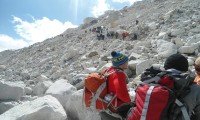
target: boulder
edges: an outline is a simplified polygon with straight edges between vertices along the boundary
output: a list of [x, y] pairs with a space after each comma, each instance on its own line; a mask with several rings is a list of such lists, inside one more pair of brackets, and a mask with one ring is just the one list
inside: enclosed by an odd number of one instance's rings
[[176, 45], [170, 42], [162, 40], [157, 40], [157, 51], [159, 55], [165, 58], [169, 57], [170, 55], [175, 54], [177, 53], [177, 49]]
[[171, 41], [179, 48], [184, 45], [184, 43], [181, 38], [176, 38]]
[[15, 106], [19, 105], [19, 103], [15, 101], [10, 101], [8, 102], [0, 102], [0, 114], [4, 113], [5, 112]]
[[24, 89], [25, 85], [21, 82], [10, 82], [0, 81], [0, 100], [16, 100], [16, 101], [20, 99], [20, 96], [21, 98], [24, 94], [25, 96], [25, 91]]
[[136, 65], [136, 75], [137, 75], [141, 74], [144, 70], [150, 67], [153, 63], [154, 62], [150, 60], [146, 60], [144, 61], [143, 61]]
[[37, 83], [35, 87], [33, 89], [33, 95], [42, 96], [44, 95], [46, 90], [53, 84], [51, 81], [45, 81]]
[[24, 88], [25, 90], [25, 94], [27, 95], [31, 95], [33, 91], [31, 87], [26, 87]]
[[70, 50], [66, 50], [65, 54], [61, 57], [62, 62], [64, 62], [64, 63], [69, 60], [73, 58], [74, 57], [79, 54], [79, 51], [75, 49], [68, 49]]
[[0, 119], [3, 120], [67, 120], [67, 116], [62, 106], [58, 101], [57, 99], [49, 95], [42, 97], [37, 99], [30, 102], [27, 102], [25, 103], [12, 108], [4, 113], [2, 115], [1, 113]]
[[176, 29], [172, 29], [171, 32], [171, 36], [175, 36], [182, 35], [185, 33], [185, 29], [183, 28], [178, 28]]
[[66, 109], [66, 113], [68, 114], [68, 118], [71, 120], [101, 120], [98, 112], [87, 110], [83, 103], [83, 89], [80, 90], [72, 94], [67, 103], [65, 107]]
[[193, 54], [195, 52], [195, 48], [192, 46], [183, 46], [179, 48], [178, 51], [179, 52], [182, 54]]
[[88, 74], [78, 74], [73, 78], [72, 85], [73, 85], [78, 89], [76, 90], [83, 89], [84, 85], [84, 81]]
[[75, 87], [68, 83], [68, 81], [63, 79], [59, 79], [61, 80], [58, 80], [50, 86], [47, 90], [45, 94], [47, 95], [51, 95], [58, 99], [60, 103], [61, 103], [64, 107], [66, 103], [69, 99], [72, 94], [78, 90], [75, 88]]
[[140, 61], [142, 60], [131, 60], [130, 62], [129, 60], [129, 65], [128, 65], [131, 70], [134, 71], [136, 70], [136, 65], [142, 62]]

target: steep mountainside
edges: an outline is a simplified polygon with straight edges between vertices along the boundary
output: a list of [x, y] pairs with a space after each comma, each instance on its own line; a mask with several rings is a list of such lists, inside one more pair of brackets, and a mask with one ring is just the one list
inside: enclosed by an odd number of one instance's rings
[[[183, 54], [188, 60], [191, 70], [194, 70], [193, 65], [195, 60], [200, 54], [200, 0], [145, 0], [135, 3], [129, 7], [125, 7], [118, 11], [110, 10], [105, 12], [105, 14], [97, 18], [88, 17], [84, 19], [84, 23], [77, 28], [69, 29], [59, 35], [41, 42], [19, 50], [7, 50], [0, 53], [0, 119], [5, 120], [28, 120], [36, 119], [41, 120], [100, 120], [99, 114], [94, 111], [88, 111], [83, 108], [83, 85], [85, 76], [92, 72], [96, 72], [111, 65], [110, 54], [113, 50], [119, 51], [128, 55], [129, 59], [129, 66], [126, 72], [129, 78], [130, 95], [133, 101], [135, 96], [133, 88], [138, 77], [134, 77], [139, 75], [147, 68], [151, 66], [159, 68], [163, 68], [163, 63], [168, 56], [177, 53]], [[120, 33], [117, 38], [107, 37], [107, 33]], [[91, 31], [101, 27], [102, 34]], [[122, 34], [127, 32], [129, 35], [123, 39]], [[105, 40], [98, 40], [98, 38], [102, 38], [105, 34]]]
[[[103, 15], [96, 19], [97, 23], [90, 24], [91, 22], [85, 21], [85, 23], [78, 28], [66, 30], [63, 34], [48, 39], [43, 42], [37, 43], [29, 47], [13, 51], [9, 50], [0, 53], [0, 62], [1, 68], [0, 75], [0, 79], [15, 81], [22, 80], [28, 80], [33, 79], [42, 74], [53, 80], [56, 80], [60, 78], [66, 78], [64, 79], [72, 78], [80, 73], [87, 73], [86, 68], [91, 67], [100, 68], [101, 58], [105, 56], [109, 56], [109, 53], [113, 50], [123, 51], [129, 55], [136, 53], [143, 55], [137, 60], [152, 59], [156, 63], [162, 63], [166, 56], [162, 54], [162, 50], [160, 51], [162, 44], [157, 41], [164, 41], [173, 43], [176, 47], [174, 52], [185, 53], [188, 55], [198, 55], [198, 50], [199, 46], [195, 44], [196, 49], [189, 52], [179, 48], [183, 46], [188, 46], [199, 41], [200, 34], [199, 25], [200, 20], [199, 9], [199, 0], [146, 0], [139, 2], [137, 2], [131, 6], [118, 11], [108, 11]], [[124, 41], [120, 39], [113, 39], [107, 38], [103, 41], [98, 41], [95, 33], [90, 32], [88, 30], [100, 26], [105, 26], [108, 30], [117, 31], [128, 31], [131, 36]], [[138, 37], [138, 40], [131, 41], [132, 34], [136, 33]], [[139, 19], [139, 23], [137, 26], [134, 22]], [[89, 32], [85, 34], [85, 29]], [[197, 56], [192, 56], [194, 60]], [[26, 79], [22, 77], [26, 74]]]

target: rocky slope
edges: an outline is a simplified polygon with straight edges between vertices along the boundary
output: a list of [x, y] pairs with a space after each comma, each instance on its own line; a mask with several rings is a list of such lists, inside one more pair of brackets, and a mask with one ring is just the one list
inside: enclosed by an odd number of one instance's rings
[[[56, 97], [61, 104], [68, 115], [68, 118], [63, 117], [63, 111], [61, 110], [59, 119], [87, 120], [93, 118], [92, 116], [97, 116], [96, 112], [86, 113], [80, 110], [81, 105], [80, 101], [73, 100], [76, 98], [81, 98], [81, 93], [84, 77], [89, 73], [100, 70], [104, 65], [109, 66], [110, 60], [110, 52], [114, 50], [120, 51], [128, 55], [130, 59], [129, 69], [126, 71], [129, 77], [133, 78], [141, 73], [146, 68], [152, 65], [157, 67], [161, 67], [165, 58], [174, 53], [180, 53], [185, 55], [189, 61], [191, 70], [193, 70], [192, 66], [197, 56], [200, 56], [200, 23], [200, 0], [144, 0], [143, 1], [134, 3], [131, 7], [125, 7], [121, 10], [117, 11], [108, 11], [103, 15], [98, 18], [86, 18], [84, 22], [80, 27], [66, 30], [63, 34], [48, 39], [43, 42], [37, 43], [29, 47], [17, 50], [8, 50], [0, 53], [0, 85], [0, 89], [9, 87], [6, 93], [4, 92], [0, 92], [1, 106], [6, 106], [4, 110], [0, 110], [1, 113], [12, 107], [27, 101], [37, 100], [37, 96], [41, 97], [45, 95], [54, 94], [53, 96]], [[89, 29], [99, 26], [105, 26], [110, 31], [116, 31], [121, 34], [124, 30], [129, 33], [129, 37], [124, 40], [120, 37], [116, 39], [107, 38], [103, 40], [98, 41], [96, 37], [96, 33], [89, 32]], [[62, 81], [63, 78], [66, 82], [67, 86], [70, 86], [74, 89], [69, 89], [60, 90], [58, 95], [51, 90], [47, 94], [46, 91], [53, 85], [58, 84], [57, 81]], [[65, 94], [66, 90], [69, 96], [58, 99], [60, 95]], [[132, 40], [133, 34], [137, 34], [138, 40]], [[73, 102], [80, 104], [79, 106], [73, 106]], [[17, 87], [11, 83], [13, 82], [18, 83]], [[23, 101], [18, 104], [14, 101]], [[16, 92], [17, 96], [10, 94]], [[5, 117], [8, 111], [6, 113], [1, 115]], [[10, 100], [14, 102], [8, 104]], [[139, 24], [134, 23], [138, 20]], [[13, 91], [9, 89], [13, 87]], [[61, 102], [66, 100], [66, 103]], [[29, 95], [28, 97], [24, 95]], [[23, 118], [19, 120], [24, 120]]]

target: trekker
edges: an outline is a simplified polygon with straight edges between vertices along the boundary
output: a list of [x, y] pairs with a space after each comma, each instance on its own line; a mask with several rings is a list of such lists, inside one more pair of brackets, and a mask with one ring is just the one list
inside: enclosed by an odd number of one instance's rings
[[138, 25], [139, 21], [137, 19], [136, 21], [136, 25]]
[[137, 40], [137, 34], [135, 32], [134, 35], [132, 39], [135, 40]]
[[114, 36], [114, 31], [111, 31], [110, 34], [111, 34], [111, 38], [115, 37]]
[[[183, 102], [186, 106], [188, 112], [191, 118], [191, 120], [200, 120], [200, 87], [195, 84], [192, 84], [188, 87], [190, 88], [190, 92], [183, 98]], [[184, 73], [188, 74], [189, 77], [191, 74], [188, 70], [189, 64], [186, 58], [182, 55], [178, 54], [174, 54], [167, 58], [164, 65], [165, 70], [170, 71], [174, 73], [180, 73], [178, 74]], [[182, 84], [184, 84], [184, 81], [182, 81]], [[182, 79], [185, 80], [187, 79]]]
[[196, 76], [194, 82], [198, 85], [200, 86], [200, 57], [198, 57], [195, 61], [194, 65], [195, 71]]
[[115, 34], [115, 38], [118, 39], [119, 33], [117, 31]]
[[[128, 78], [127, 77], [124, 71], [128, 66], [128, 57], [125, 55], [119, 52], [113, 51], [112, 53], [111, 51], [112, 61], [112, 66], [109, 68], [108, 68], [107, 72], [115, 71], [117, 72], [115, 72], [109, 76], [108, 75], [108, 80], [107, 84], [108, 88], [108, 93], [115, 95], [116, 95], [116, 97], [111, 104], [117, 108], [124, 105], [125, 103], [129, 104], [131, 101], [128, 91], [127, 87], [127, 83], [126, 82]], [[128, 111], [130, 107], [129, 106], [128, 110], [122, 111], [120, 109], [120, 112], [121, 116], [116, 116], [107, 112], [100, 112], [101, 120], [122, 120], [122, 118], [119, 118], [122, 116], [125, 118]]]
[[[154, 120], [200, 120], [200, 87], [193, 82], [194, 78], [191, 73], [192, 72], [188, 71], [189, 64], [187, 60], [183, 55], [179, 54], [173, 54], [167, 58], [164, 64], [164, 71], [159, 70], [155, 69], [152, 67], [144, 72], [141, 77], [141, 81], [146, 82], [152, 81], [154, 77], [154, 79], [153, 84], [148, 84], [153, 86], [151, 87], [159, 89], [162, 85], [165, 88], [169, 88], [162, 91], [158, 95], [159, 90], [155, 95], [156, 90], [154, 89], [148, 89], [148, 93], [146, 93], [152, 97], [148, 97], [139, 97], [143, 95], [144, 94], [141, 95], [136, 93], [136, 98], [142, 98], [140, 99], [136, 99], [136, 106], [137, 106], [138, 102], [144, 100], [145, 100], [144, 104], [149, 106], [147, 106], [143, 108], [141, 104], [139, 107], [134, 108], [132, 112], [128, 115], [128, 120], [137, 120], [141, 119], [146, 120], [146, 118]], [[168, 102], [175, 99], [166, 99], [158, 98], [163, 100], [159, 102], [159, 108], [158, 105], [158, 99], [154, 98], [153, 97], [158, 96], [167, 97], [165, 96], [161, 96], [163, 95], [165, 90], [166, 90], [170, 89], [172, 90], [169, 90], [171, 95], [173, 94], [173, 96], [168, 98], [172, 98], [175, 94], [176, 97], [175, 102]], [[162, 108], [162, 111], [157, 111], [159, 110], [154, 107], [156, 107], [160, 109], [162, 105], [165, 106], [161, 103], [165, 103], [169, 105]], [[154, 109], [153, 113], [153, 115], [149, 113], [152, 113], [152, 112], [153, 107]], [[154, 83], [158, 83], [157, 87]], [[159, 79], [155, 80], [156, 76]], [[154, 90], [154, 93], [150, 92]], [[146, 85], [141, 86], [142, 87]]]
[[123, 32], [125, 33], [122, 33], [123, 40], [129, 35], [128, 32]]
[[126, 36], [125, 32], [123, 32], [122, 35], [122, 39], [124, 40]]

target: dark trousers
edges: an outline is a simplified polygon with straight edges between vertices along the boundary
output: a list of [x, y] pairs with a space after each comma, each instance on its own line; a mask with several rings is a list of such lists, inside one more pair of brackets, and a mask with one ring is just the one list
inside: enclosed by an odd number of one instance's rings
[[122, 120], [119, 118], [117, 118], [110, 115], [105, 112], [100, 112], [100, 114], [101, 120]]

